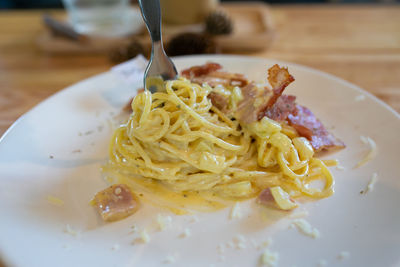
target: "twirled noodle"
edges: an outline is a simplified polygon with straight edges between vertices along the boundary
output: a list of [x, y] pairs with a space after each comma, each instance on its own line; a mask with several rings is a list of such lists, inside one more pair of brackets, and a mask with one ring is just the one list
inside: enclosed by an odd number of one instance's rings
[[[203, 193], [224, 199], [239, 200], [253, 197], [266, 187], [279, 186], [293, 198], [305, 196], [313, 198], [329, 197], [333, 192], [334, 179], [324, 162], [314, 157], [314, 151], [307, 139], [297, 136], [296, 131], [286, 124], [276, 122], [266, 117], [249, 125], [242, 125], [236, 120], [227, 116], [216, 108], [207, 97], [212, 89], [206, 85], [200, 86], [180, 77], [181, 79], [165, 82], [165, 92], [152, 93], [145, 91], [137, 95], [132, 102], [132, 113], [127, 123], [116, 130], [112, 139], [109, 152], [110, 162], [104, 168], [109, 177], [124, 177], [124, 182], [131, 183], [133, 191], [137, 189], [134, 185], [140, 182], [140, 188], [148, 186], [166, 189], [176, 194]], [[310, 183], [319, 180], [323, 182], [322, 188], [312, 188]]]

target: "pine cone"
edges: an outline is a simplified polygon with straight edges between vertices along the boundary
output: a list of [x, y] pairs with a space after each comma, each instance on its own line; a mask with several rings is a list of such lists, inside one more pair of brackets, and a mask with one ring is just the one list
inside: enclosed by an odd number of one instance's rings
[[125, 46], [119, 47], [111, 51], [109, 55], [109, 59], [113, 62], [115, 63], [119, 63], [130, 59], [135, 57], [140, 54], [144, 55], [145, 51], [143, 45], [139, 42], [136, 40], [134, 40]]
[[170, 40], [166, 46], [166, 51], [169, 56], [187, 55], [196, 54], [208, 54], [217, 53], [217, 48], [215, 43], [211, 38], [207, 36], [202, 34], [190, 33], [184, 33], [177, 35]]
[[221, 11], [216, 11], [207, 16], [206, 21], [205, 19], [206, 32], [213, 35], [221, 35], [228, 34], [232, 33], [233, 29], [233, 25], [231, 20], [228, 15]]

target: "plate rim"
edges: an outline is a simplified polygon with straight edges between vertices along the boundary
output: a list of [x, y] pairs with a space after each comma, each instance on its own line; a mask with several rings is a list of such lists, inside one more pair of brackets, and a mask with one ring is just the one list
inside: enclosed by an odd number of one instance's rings
[[[383, 101], [368, 91], [360, 87], [359, 86], [334, 75], [308, 66], [296, 63], [269, 58], [258, 57], [256, 56], [232, 55], [201, 55], [185, 56], [173, 57], [172, 60], [180, 60], [178, 61], [191, 60], [195, 61], [198, 59], [214, 60], [225, 59], [251, 60], [260, 62], [265, 61], [275, 61], [280, 64], [284, 65], [287, 64], [306, 71], [326, 78], [335, 82], [338, 82], [344, 86], [354, 89], [358, 92], [364, 94], [369, 97], [375, 102], [395, 116], [398, 120], [396, 121], [400, 123], [400, 113]], [[33, 113], [43, 105], [45, 105], [50, 101], [69, 91], [78, 85], [84, 83], [112, 74], [111, 70], [97, 74], [72, 84], [58, 91], [41, 101], [29, 110], [23, 114], [15, 121], [12, 124], [4, 133], [0, 138], [0, 144], [2, 144], [9, 135], [12, 134], [14, 128], [25, 120], [29, 114]], [[13, 260], [0, 250], [0, 260], [7, 266], [13, 266]]]

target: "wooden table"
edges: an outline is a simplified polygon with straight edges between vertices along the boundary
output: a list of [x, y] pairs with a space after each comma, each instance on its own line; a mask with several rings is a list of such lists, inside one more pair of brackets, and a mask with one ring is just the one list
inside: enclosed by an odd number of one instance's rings
[[[372, 93], [400, 112], [400, 6], [310, 6], [306, 6], [272, 6], [272, 14], [278, 33], [276, 40], [268, 50], [251, 54], [251, 55], [285, 60], [302, 64], [328, 72], [358, 85]], [[106, 56], [92, 55], [54, 55], [43, 53], [36, 48], [35, 42], [38, 32], [42, 29], [41, 18], [42, 11], [0, 12], [0, 136], [21, 115], [49, 96], [69, 85], [91, 76], [110, 69], [111, 65]]]

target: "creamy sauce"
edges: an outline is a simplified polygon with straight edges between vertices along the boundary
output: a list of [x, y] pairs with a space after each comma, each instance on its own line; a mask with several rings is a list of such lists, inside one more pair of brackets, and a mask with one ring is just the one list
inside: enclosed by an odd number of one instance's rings
[[229, 201], [218, 198], [209, 193], [189, 192], [175, 192], [158, 182], [147, 179], [139, 179], [132, 178], [119, 174], [117, 178], [118, 183], [126, 184], [131, 188], [132, 192], [138, 196], [140, 200], [165, 208], [178, 215], [186, 214], [193, 210], [205, 212], [213, 212], [224, 208], [229, 205]]

